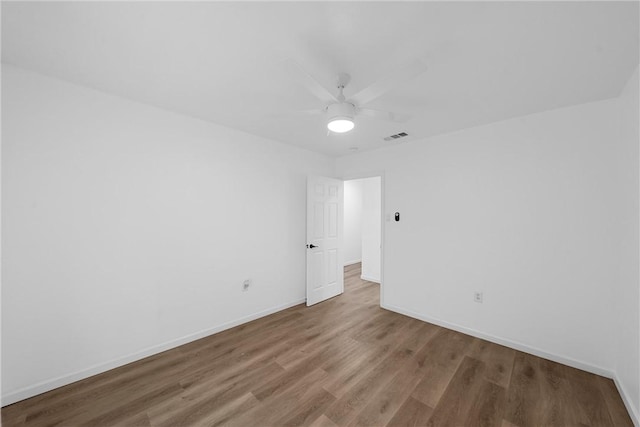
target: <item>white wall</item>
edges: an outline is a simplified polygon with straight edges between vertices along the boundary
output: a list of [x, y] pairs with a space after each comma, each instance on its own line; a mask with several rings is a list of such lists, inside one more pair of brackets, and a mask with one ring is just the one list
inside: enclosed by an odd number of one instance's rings
[[627, 84], [619, 100], [620, 132], [620, 148], [616, 171], [620, 182], [620, 191], [624, 197], [620, 201], [618, 209], [621, 227], [618, 231], [621, 244], [617, 255], [619, 262], [619, 282], [616, 292], [616, 305], [611, 312], [618, 321], [613, 330], [616, 334], [616, 340], [614, 364], [619, 386], [624, 390], [624, 394], [628, 396], [627, 403], [635, 414], [636, 420], [640, 420], [640, 305], [639, 223], [640, 215], [639, 205], [640, 187], [639, 158], [640, 154], [639, 145], [640, 141], [639, 126], [638, 69]]
[[[320, 155], [3, 65], [2, 72], [2, 256], [2, 383], [3, 405], [296, 303], [305, 299], [305, 241], [306, 175], [333, 175], [333, 160]], [[249, 292], [240, 291], [245, 278], [254, 280]]]
[[381, 261], [381, 177], [372, 177], [361, 180], [363, 184], [362, 231], [362, 268], [361, 277], [366, 280], [380, 283]]
[[[387, 308], [514, 346], [596, 372], [610, 374], [613, 364], [612, 311], [620, 228], [617, 202], [624, 197], [616, 171], [619, 147], [614, 138], [617, 121], [616, 99], [541, 113], [374, 151], [339, 158], [336, 163], [338, 176], [350, 176], [378, 171], [385, 172], [385, 213], [401, 212], [401, 222], [387, 222], [385, 229], [383, 302]], [[473, 291], [484, 291], [484, 304], [473, 302]]]
[[344, 264], [348, 265], [360, 262], [362, 261], [362, 231], [363, 195], [363, 180], [350, 180], [344, 182], [344, 236], [343, 240], [344, 248]]

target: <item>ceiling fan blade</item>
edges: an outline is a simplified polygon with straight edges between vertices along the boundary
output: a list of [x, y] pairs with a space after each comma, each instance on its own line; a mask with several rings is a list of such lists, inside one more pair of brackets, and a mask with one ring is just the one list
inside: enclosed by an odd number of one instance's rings
[[297, 80], [301, 85], [305, 87], [318, 98], [325, 103], [339, 102], [335, 95], [334, 95], [314, 78], [291, 59], [284, 60], [284, 66], [290, 76]]
[[354, 95], [351, 99], [356, 105], [363, 105], [377, 98], [393, 88], [395, 86], [401, 84], [406, 81], [413, 79], [427, 70], [427, 65], [421, 60], [417, 60], [408, 66], [376, 82]]
[[404, 114], [377, 110], [367, 109], [358, 109], [356, 114], [375, 119], [385, 120], [399, 123], [403, 123], [409, 120], [411, 116]]

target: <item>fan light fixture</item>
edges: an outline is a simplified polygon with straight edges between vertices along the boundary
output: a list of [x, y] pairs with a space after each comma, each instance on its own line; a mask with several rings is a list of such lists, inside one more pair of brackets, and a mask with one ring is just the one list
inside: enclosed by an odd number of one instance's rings
[[347, 102], [343, 102], [330, 105], [327, 107], [328, 119], [327, 126], [330, 131], [337, 133], [343, 133], [351, 131], [355, 126], [353, 118], [355, 114], [355, 109], [354, 105]]
[[330, 131], [337, 133], [344, 133], [352, 130], [355, 126], [353, 121], [349, 118], [335, 118], [328, 122], [327, 126]]

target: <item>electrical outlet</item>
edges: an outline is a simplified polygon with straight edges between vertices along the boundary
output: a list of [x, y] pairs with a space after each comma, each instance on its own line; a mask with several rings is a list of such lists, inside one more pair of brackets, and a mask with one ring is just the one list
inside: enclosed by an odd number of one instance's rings
[[474, 302], [481, 303], [483, 302], [483, 293], [481, 292], [474, 292]]
[[243, 292], [244, 292], [248, 291], [251, 284], [251, 279], [246, 279], [243, 283], [243, 289], [242, 287]]

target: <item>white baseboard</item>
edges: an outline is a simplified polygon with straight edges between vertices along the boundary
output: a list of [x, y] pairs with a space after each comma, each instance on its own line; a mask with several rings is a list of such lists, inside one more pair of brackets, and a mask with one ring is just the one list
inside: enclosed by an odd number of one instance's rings
[[375, 277], [369, 276], [367, 276], [363, 274], [362, 276], [361, 274], [361, 279], [364, 280], [380, 284], [380, 279]]
[[639, 408], [635, 407], [622, 383], [619, 381], [617, 375], [614, 375], [613, 380], [617, 389], [621, 396], [624, 404], [635, 426], [636, 427], [640, 427], [640, 415], [638, 412]]
[[579, 369], [612, 379], [614, 378], [614, 372], [610, 370], [568, 357], [550, 353], [545, 351], [519, 342], [501, 338], [472, 329], [435, 318], [423, 315], [391, 305], [381, 305], [382, 308], [420, 320], [450, 329], [508, 347], [559, 363]]
[[344, 262], [343, 266], [345, 267], [348, 266], [359, 263], [361, 263], [361, 260], [352, 260], [354, 261], [350, 261]]
[[144, 358], [214, 334], [277, 312], [305, 302], [307, 299], [301, 299], [289, 303], [267, 309], [226, 323], [148, 348], [132, 354], [103, 363], [98, 364], [76, 372], [40, 382], [6, 394], [2, 395], [1, 400], [1, 405], [5, 406], [37, 395], [74, 382], [81, 380]]

